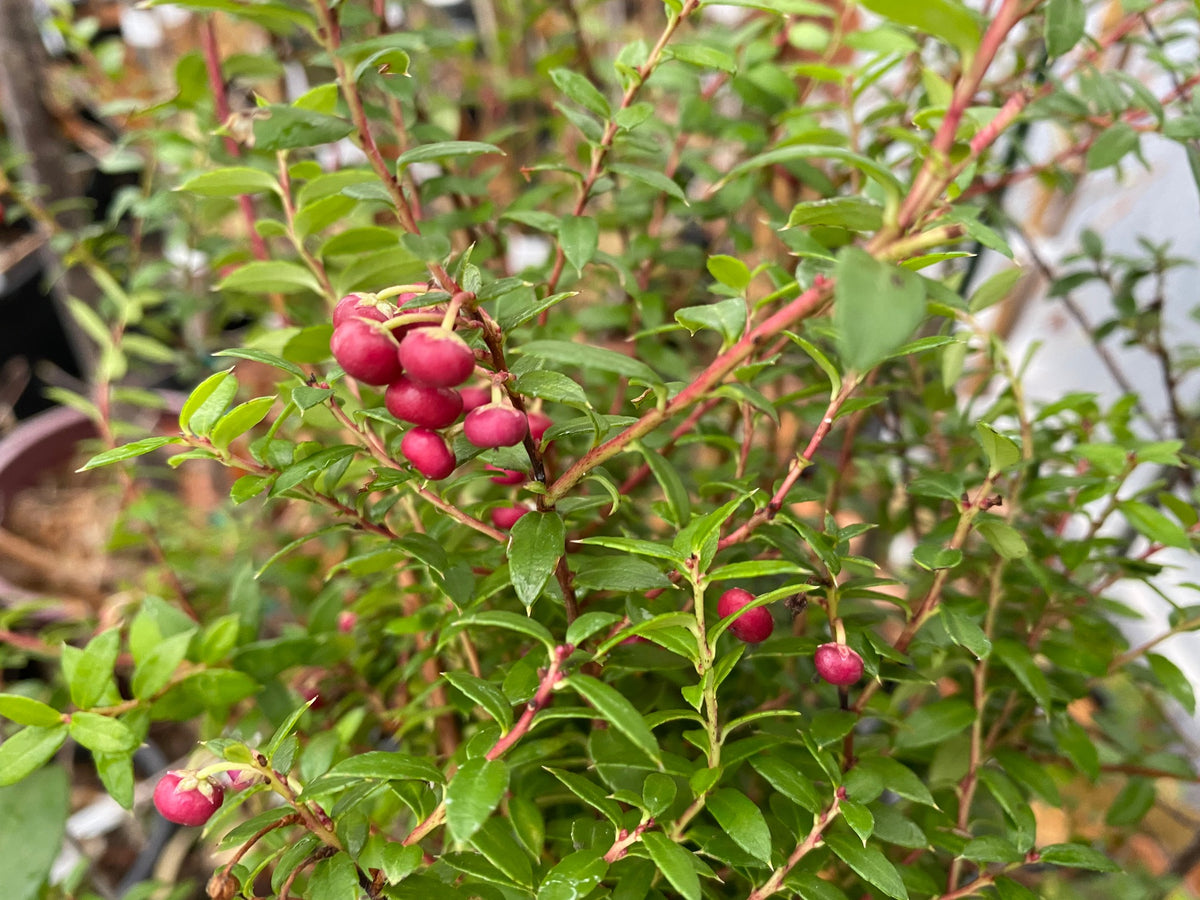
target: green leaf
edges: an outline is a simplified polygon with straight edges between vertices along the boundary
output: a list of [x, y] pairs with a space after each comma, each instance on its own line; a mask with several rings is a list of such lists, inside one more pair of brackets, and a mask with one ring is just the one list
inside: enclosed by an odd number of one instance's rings
[[529, 857], [522, 849], [513, 836], [513, 827], [509, 820], [497, 817], [486, 821], [473, 837], [471, 843], [485, 858], [516, 883], [531, 890], [533, 884], [533, 868]]
[[1018, 462], [1021, 457], [1021, 451], [1019, 445], [1013, 440], [1001, 434], [989, 424], [981, 422], [977, 424], [977, 429], [982, 446], [989, 463], [989, 474], [994, 476]]
[[999, 836], [986, 835], [970, 840], [960, 853], [963, 858], [975, 862], [987, 863], [991, 862], [1009, 864], [1023, 862], [1024, 854], [1020, 851], [1009, 841]]
[[649, 366], [627, 355], [602, 347], [568, 341], [548, 340], [533, 340], [516, 348], [522, 353], [552, 362], [595, 369], [638, 380], [647, 385], [662, 384], [661, 380]]
[[955, 0], [923, 0], [917, 4], [910, 0], [861, 0], [864, 7], [896, 23], [912, 27], [923, 33], [931, 35], [956, 48], [964, 59], [972, 58], [980, 43], [980, 32], [974, 16], [962, 3]]
[[[600, 536], [596, 537], [579, 539], [574, 543], [603, 547], [637, 555], [646, 556], [667, 560], [680, 567], [687, 558], [672, 548], [648, 541], [632, 538]], [[715, 526], [719, 527], [720, 523]]]
[[308, 896], [313, 900], [358, 900], [360, 893], [359, 888], [358, 871], [354, 863], [346, 853], [338, 853], [332, 857], [318, 861], [314, 867], [309, 882]]
[[490, 682], [461, 671], [443, 672], [443, 677], [458, 690], [488, 712], [501, 726], [503, 732], [507, 733], [513, 723], [511, 704], [500, 688]]
[[457, 841], [467, 841], [473, 835], [497, 807], [508, 787], [509, 775], [507, 766], [501, 760], [489, 760], [481, 757], [469, 760], [457, 771], [447, 786], [445, 794], [446, 820], [451, 837]]
[[120, 630], [114, 627], [102, 632], [91, 640], [80, 655], [69, 678], [70, 695], [73, 703], [81, 709], [87, 709], [96, 704], [112, 682], [114, 669], [119, 652]]
[[269, 114], [269, 118], [256, 118], [253, 125], [254, 145], [257, 150], [270, 151], [304, 148], [335, 142], [349, 135], [355, 128], [348, 120], [310, 110], [279, 104], [271, 104], [264, 108]]
[[1048, 713], [1051, 709], [1052, 703], [1049, 684], [1045, 676], [1038, 667], [1027, 647], [1013, 639], [1003, 637], [993, 642], [994, 655], [1011, 671], [1042, 708]]
[[1086, 11], [1084, 0], [1049, 0], [1046, 9], [1045, 37], [1047, 52], [1050, 58], [1059, 57], [1071, 50], [1083, 38], [1086, 22]]
[[656, 739], [638, 711], [626, 697], [609, 685], [588, 675], [576, 674], [566, 678], [566, 682], [604, 718], [656, 763], [661, 763], [661, 755]]
[[555, 68], [550, 71], [549, 75], [554, 84], [566, 96], [603, 119], [611, 117], [611, 108], [606, 98], [585, 76], [572, 70], [564, 68]]
[[723, 788], [710, 795], [705, 806], [727, 835], [749, 854], [767, 864], [771, 862], [771, 835], [763, 813], [751, 800], [739, 791], [729, 788]]
[[1013, 827], [1007, 831], [1007, 837], [1011, 839], [1020, 852], [1024, 853], [1033, 847], [1037, 827], [1037, 823], [1029, 803], [1012, 780], [997, 768], [988, 766], [979, 770], [979, 778], [1012, 822]]
[[442, 771], [425, 759], [400, 752], [384, 751], [368, 751], [351, 757], [337, 764], [325, 774], [392, 781], [397, 780], [412, 780], [436, 783], [443, 783], [445, 779]]
[[567, 261], [580, 273], [585, 265], [592, 259], [598, 247], [599, 228], [595, 219], [587, 216], [564, 216], [559, 227], [559, 241]]
[[751, 274], [747, 265], [741, 260], [735, 257], [718, 254], [709, 257], [706, 262], [706, 266], [709, 272], [718, 282], [739, 292], [743, 292], [748, 286], [751, 280]]
[[843, 249], [838, 256], [836, 271], [834, 322], [837, 332], [839, 351], [846, 366], [860, 372], [865, 372], [886, 358], [906, 341], [925, 316], [925, 292], [922, 280], [915, 274], [877, 260], [862, 250], [852, 246]]
[[992, 644], [983, 630], [975, 620], [956, 608], [943, 604], [938, 608], [946, 630], [954, 642], [970, 651], [978, 659], [986, 658], [991, 654]]
[[[599, 557], [573, 556], [574, 574], [574, 586], [580, 590], [641, 591], [670, 587], [670, 580], [657, 566], [640, 559], [616, 556]], [[578, 645], [579, 641], [572, 638], [568, 629], [567, 642]]]
[[77, 472], [83, 472], [109, 465], [113, 463], [145, 455], [166, 445], [181, 443], [181, 439], [177, 437], [161, 436], [155, 436], [146, 438], [102, 452], [90, 458]]
[[533, 512], [519, 519], [511, 530], [508, 551], [510, 578], [519, 599], [528, 609], [537, 600], [553, 573], [559, 560], [565, 551], [565, 529], [561, 518], [554, 512]]
[[897, 746], [907, 748], [921, 747], [939, 743], [961, 732], [971, 725], [976, 716], [976, 710], [969, 702], [960, 698], [947, 698], [919, 708], [905, 719], [897, 736]]
[[62, 723], [62, 714], [52, 707], [40, 701], [26, 696], [6, 693], [0, 693], [0, 715], [22, 725], [29, 725], [43, 727], [52, 727]]
[[264, 396], [249, 400], [236, 406], [218, 420], [211, 431], [210, 439], [214, 447], [221, 450], [226, 449], [232, 441], [262, 422], [274, 404], [277, 397], [271, 396]]
[[897, 760], [890, 757], [878, 756], [868, 756], [859, 760], [856, 767], [879, 777], [888, 790], [908, 800], [937, 809], [937, 804], [925, 783], [909, 768]]
[[1020, 268], [1014, 267], [999, 271], [990, 277], [974, 291], [969, 301], [968, 308], [971, 313], [978, 313], [1000, 301], [1007, 298], [1024, 273]]
[[1126, 122], [1120, 120], [1102, 130], [1086, 153], [1086, 166], [1090, 172], [1114, 166], [1128, 154], [1138, 149], [1140, 142], [1140, 134], [1133, 126]]
[[210, 197], [228, 197], [265, 192], [281, 192], [280, 186], [273, 176], [263, 171], [247, 167], [227, 167], [193, 176], [176, 189]]
[[111, 754], [117, 754], [134, 751], [139, 743], [139, 738], [126, 724], [116, 719], [88, 712], [76, 712], [71, 715], [69, 726], [70, 736], [80, 744], [95, 752]]
[[936, 543], [923, 542], [915, 547], [913, 551], [913, 560], [923, 568], [933, 571], [953, 568], [959, 565], [964, 557], [962, 551], [954, 548], [945, 548]]
[[503, 331], [509, 331], [533, 319], [541, 313], [564, 300], [577, 295], [575, 291], [561, 292], [542, 297], [538, 296], [532, 289], [516, 292], [498, 301], [497, 323]]
[[817, 813], [821, 808], [821, 799], [813, 783], [793, 766], [778, 758], [770, 756], [755, 756], [750, 759], [751, 766], [763, 776], [772, 787], [790, 800], [812, 813]]
[[273, 354], [261, 350], [246, 348], [235, 348], [215, 352], [213, 356], [240, 358], [258, 362], [284, 370], [302, 380], [307, 378], [306, 373], [294, 363]]
[[975, 527], [993, 549], [1002, 557], [1006, 559], [1019, 559], [1028, 555], [1029, 549], [1020, 533], [1010, 525], [998, 519], [986, 519], [977, 522]]
[[1107, 825], [1120, 828], [1127, 828], [1137, 826], [1157, 801], [1157, 790], [1153, 780], [1145, 777], [1131, 777], [1110, 804], [1105, 819]]
[[1190, 715], [1194, 715], [1196, 708], [1196, 698], [1190, 679], [1172, 661], [1161, 655], [1147, 652], [1145, 658], [1154, 676], [1167, 692], [1178, 701]]
[[414, 163], [486, 154], [506, 155], [503, 150], [493, 144], [473, 141], [446, 141], [415, 147], [401, 154], [397, 160], [398, 167], [404, 167]]
[[747, 318], [746, 304], [742, 297], [733, 297], [715, 302], [686, 307], [676, 311], [675, 319], [693, 335], [699, 330], [708, 329], [716, 331], [722, 336], [725, 346], [732, 344], [740, 337], [745, 329]]
[[662, 455], [640, 444], [639, 449], [646, 461], [647, 465], [664, 492], [674, 525], [678, 528], [686, 526], [690, 518], [691, 505], [687, 490], [679, 474], [673, 465]]
[[616, 828], [622, 827], [622, 809], [616, 801], [608, 796], [604, 790], [584, 776], [547, 766], [546, 769], [576, 796], [605, 816]]
[[835, 831], [824, 836], [826, 845], [856, 873], [887, 896], [899, 900], [907, 900], [908, 894], [904, 883], [895, 867], [884, 854], [873, 846], [863, 846], [857, 838]]
[[662, 192], [686, 205], [690, 205], [682, 188], [672, 179], [660, 171], [641, 166], [618, 162], [609, 163], [607, 167], [609, 171], [640, 182]]
[[66, 740], [68, 733], [68, 724], [60, 724], [52, 727], [29, 726], [11, 735], [0, 746], [0, 787], [15, 784], [39, 768], [53, 756]]
[[555, 648], [555, 640], [547, 628], [539, 622], [527, 616], [501, 610], [493, 610], [473, 613], [460, 617], [443, 633], [442, 644], [464, 627], [477, 625], [497, 627], [522, 633], [539, 641], [552, 653]]
[[643, 785], [642, 793], [644, 806], [647, 814], [653, 817], [658, 817], [664, 814], [674, 801], [678, 791], [678, 787], [675, 779], [665, 774], [657, 772], [651, 772], [647, 776]]
[[1040, 852], [1040, 862], [1068, 867], [1104, 872], [1119, 872], [1122, 868], [1106, 856], [1090, 847], [1072, 843], [1060, 843], [1043, 847]]
[[727, 181], [740, 175], [757, 169], [815, 158], [820, 159], [838, 159], [858, 169], [881, 186], [888, 198], [888, 208], [898, 208], [906, 190], [890, 168], [870, 158], [838, 146], [821, 144], [793, 144], [779, 147], [747, 159], [733, 168], [722, 181]]
[[815, 225], [836, 226], [855, 231], [876, 231], [883, 225], [883, 208], [863, 197], [845, 196], [797, 203], [791, 211], [786, 228]]
[[1135, 530], [1156, 543], [1182, 549], [1190, 549], [1191, 544], [1188, 535], [1181, 526], [1169, 519], [1165, 514], [1143, 502], [1132, 500], [1118, 502], [1118, 508]]
[[[581, 900], [593, 891], [605, 876], [609, 866], [604, 857], [604, 849], [588, 848], [575, 851], [562, 859], [548, 872], [542, 880], [536, 895], [537, 900]], [[698, 895], [690, 900], [699, 900]]]
[[[19, 784], [10, 784], [0, 790], [0, 821], [5, 824], [0, 830], [0, 858], [4, 859], [4, 895], [7, 900], [32, 900], [43, 895], [42, 890], [61, 851], [70, 809], [70, 781], [65, 768], [56, 766], [47, 768], [25, 779]], [[0, 777], [4, 777], [4, 766], [0, 766]]]
[[305, 292], [322, 295], [321, 284], [308, 268], [297, 263], [281, 260], [255, 261], [243, 264], [215, 285], [215, 290], [267, 294], [275, 293], [290, 294]]
[[157, 643], [136, 665], [131, 682], [131, 689], [135, 699], [149, 699], [166, 686], [184, 658], [194, 632], [190, 630], [172, 636]]
[[731, 74], [737, 72], [737, 63], [732, 54], [718, 48], [695, 43], [687, 44], [669, 44], [664, 50], [663, 54], [665, 59], [673, 59], [702, 68], [710, 68]]
[[659, 831], [647, 831], [642, 836], [642, 841], [655, 864], [670, 883], [686, 900], [701, 900], [701, 887], [691, 853]]

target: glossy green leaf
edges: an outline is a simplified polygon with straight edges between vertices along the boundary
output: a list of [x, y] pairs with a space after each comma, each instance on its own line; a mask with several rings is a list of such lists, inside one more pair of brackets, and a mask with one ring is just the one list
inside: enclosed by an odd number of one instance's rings
[[881, 262], [856, 247], [848, 247], [839, 252], [836, 270], [834, 321], [837, 332], [839, 352], [846, 366], [864, 373], [885, 359], [908, 339], [925, 316], [925, 291], [920, 278], [911, 272]]
[[464, 671], [447, 671], [442, 676], [467, 697], [486, 710], [501, 726], [506, 733], [512, 726], [513, 721], [511, 704], [499, 687], [490, 682]]
[[706, 807], [726, 834], [745, 851], [768, 865], [771, 860], [771, 836], [766, 820], [758, 806], [742, 793], [731, 788], [723, 788], [711, 794], [706, 803]]
[[447, 786], [445, 794], [446, 820], [451, 837], [457, 841], [468, 841], [496, 808], [508, 787], [509, 777], [508, 769], [503, 761], [476, 758], [467, 761], [454, 775]]
[[857, 837], [834, 831], [824, 834], [825, 842], [836, 855], [841, 859], [857, 874], [884, 894], [896, 900], [907, 900], [908, 895], [907, 889], [896, 868], [881, 851], [870, 845], [864, 847]]
[[247, 167], [225, 167], [191, 177], [178, 187], [179, 190], [211, 197], [230, 197], [245, 194], [253, 194], [265, 192], [280, 193], [280, 187], [274, 176], [264, 171]]
[[604, 849], [588, 848], [570, 853], [550, 869], [540, 883], [536, 896], [537, 900], [581, 900], [593, 891], [608, 871], [608, 864], [604, 857]]
[[565, 529], [561, 518], [554, 512], [541, 513], [533, 512], [519, 519], [512, 528], [508, 551], [510, 578], [519, 600], [527, 607], [531, 607], [538, 598], [555, 570], [558, 561], [565, 551]]
[[656, 739], [640, 714], [630, 701], [613, 687], [588, 675], [574, 674], [566, 679], [567, 683], [581, 695], [606, 720], [656, 763], [660, 762], [660, 751]]
[[701, 891], [699, 879], [691, 853], [659, 831], [646, 831], [642, 837], [642, 841], [649, 853], [651, 858], [670, 884], [687, 900], [701, 900]]
[[[32, 900], [45, 894], [42, 890], [61, 851], [70, 809], [70, 781], [65, 767], [53, 766], [26, 777], [17, 784], [9, 784], [0, 790], [0, 820], [5, 824], [0, 830], [0, 858], [4, 859], [4, 895], [7, 900]], [[4, 778], [5, 768], [0, 764], [0, 779]]]
[[45, 764], [58, 750], [68, 737], [68, 724], [60, 724], [52, 727], [29, 726], [11, 735], [0, 746], [0, 788], [20, 781]]

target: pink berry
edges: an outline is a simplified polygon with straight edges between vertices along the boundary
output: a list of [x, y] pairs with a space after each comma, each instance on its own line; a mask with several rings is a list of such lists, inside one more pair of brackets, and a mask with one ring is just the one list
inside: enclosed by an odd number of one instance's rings
[[330, 343], [331, 350], [335, 359], [347, 374], [367, 384], [376, 385], [386, 385], [398, 379], [403, 371], [398, 356], [395, 340], [383, 330], [363, 321], [352, 318], [335, 327]]
[[845, 686], [854, 684], [862, 677], [864, 669], [862, 658], [857, 652], [844, 644], [826, 643], [817, 648], [814, 659], [816, 669], [821, 678], [834, 685]]
[[386, 408], [395, 417], [403, 421], [433, 429], [443, 428], [453, 423], [461, 413], [462, 399], [459, 393], [452, 388], [434, 387], [418, 383], [402, 375], [388, 386], [385, 396]]
[[[758, 643], [767, 639], [773, 631], [774, 621], [769, 611], [764, 607], [756, 607], [739, 614], [730, 625], [728, 630], [745, 643]], [[717, 610], [719, 617], [724, 618], [738, 612], [755, 599], [754, 595], [742, 588], [734, 588], [723, 593], [718, 602]]]
[[405, 434], [401, 442], [401, 451], [415, 469], [427, 478], [437, 480], [445, 478], [453, 472], [457, 464], [454, 454], [443, 438], [436, 432], [428, 428], [419, 426], [411, 429]]
[[529, 432], [535, 443], [540, 443], [545, 433], [554, 423], [548, 416], [538, 412], [528, 413]]
[[206, 823], [223, 802], [224, 792], [219, 785], [205, 778], [197, 778], [195, 773], [184, 771], [170, 771], [162, 777], [155, 789], [153, 797], [155, 806], [163, 817], [174, 823], [189, 826], [199, 826]]
[[337, 627], [340, 633], [351, 633], [357, 622], [357, 614], [349, 610], [344, 610], [338, 614], [337, 621]]
[[475, 360], [474, 353], [462, 338], [449, 329], [433, 326], [426, 326], [409, 331], [400, 342], [399, 359], [404, 369], [412, 380], [435, 387], [455, 387], [463, 383], [474, 372]]
[[511, 529], [520, 518], [530, 511], [527, 507], [501, 507], [492, 509], [490, 515], [493, 525], [497, 528], [503, 530]]
[[486, 465], [485, 468], [490, 471], [501, 473], [489, 479], [494, 483], [509, 486], [524, 483], [527, 479], [526, 474], [521, 471], [505, 469], [490, 465]]
[[464, 435], [474, 446], [482, 448], [491, 448], [511, 446], [521, 443], [528, 429], [528, 423], [525, 415], [513, 407], [498, 403], [489, 403], [472, 410], [464, 419]]
[[473, 387], [460, 388], [460, 392], [463, 402], [463, 412], [466, 413], [491, 401], [491, 392], [489, 388]]
[[336, 305], [332, 315], [332, 322], [335, 328], [348, 321], [358, 318], [365, 318], [381, 322], [386, 321], [389, 317], [388, 310], [368, 301], [356, 294], [349, 294], [342, 298]]
[[228, 779], [228, 786], [230, 790], [236, 791], [245, 789], [261, 782], [258, 774], [253, 771], [234, 769], [226, 772]]

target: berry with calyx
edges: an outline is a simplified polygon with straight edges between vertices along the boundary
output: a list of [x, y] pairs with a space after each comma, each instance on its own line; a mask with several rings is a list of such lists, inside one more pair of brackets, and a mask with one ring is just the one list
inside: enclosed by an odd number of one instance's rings
[[222, 787], [207, 778], [199, 778], [196, 773], [187, 771], [170, 771], [164, 775], [155, 788], [153, 798], [156, 808], [163, 817], [174, 823], [187, 826], [203, 826], [222, 804], [225, 795]]
[[437, 480], [445, 478], [453, 472], [457, 464], [453, 451], [439, 434], [428, 428], [419, 426], [411, 429], [405, 434], [401, 442], [401, 452], [415, 469], [427, 478]]
[[848, 686], [857, 682], [862, 676], [864, 668], [861, 656], [854, 650], [844, 644], [827, 643], [818, 647], [815, 654], [814, 661], [817, 673], [826, 681], [837, 686]]
[[472, 410], [491, 401], [491, 392], [489, 388], [475, 387], [465, 387], [459, 389], [463, 402], [463, 412], [468, 413]]
[[529, 432], [535, 444], [540, 443], [545, 433], [554, 423], [549, 417], [539, 412], [532, 412], [528, 414]]
[[493, 525], [497, 528], [503, 530], [511, 529], [520, 518], [530, 511], [527, 507], [515, 506], [513, 507], [501, 507], [492, 509], [490, 515]]
[[475, 361], [474, 353], [462, 338], [449, 329], [436, 326], [427, 326], [414, 329], [406, 334], [400, 342], [399, 360], [411, 380], [435, 387], [456, 387], [468, 379], [474, 371]]
[[228, 779], [228, 788], [235, 791], [242, 790], [254, 785], [262, 782], [262, 777], [256, 772], [252, 770], [233, 769], [226, 772]]
[[728, 630], [745, 643], [758, 643], [767, 639], [773, 631], [774, 621], [769, 611], [764, 607], [756, 607], [739, 613], [748, 604], [755, 599], [754, 595], [742, 588], [733, 588], [723, 593], [718, 602], [717, 609], [719, 617], [724, 618], [735, 613], [739, 614], [730, 625]]
[[467, 415], [464, 421], [464, 435], [474, 446], [482, 448], [492, 448], [514, 446], [522, 442], [528, 429], [528, 424], [525, 414], [508, 405], [494, 402], [476, 408]]
[[332, 322], [335, 328], [348, 321], [358, 318], [364, 318], [382, 322], [389, 318], [390, 308], [383, 307], [357, 294], [349, 294], [344, 297], [336, 304], [332, 316]]
[[443, 428], [453, 423], [462, 411], [462, 397], [454, 388], [435, 387], [418, 383], [403, 375], [387, 387], [385, 401], [389, 413], [402, 421], [434, 429]]
[[335, 328], [330, 341], [330, 347], [336, 361], [348, 375], [370, 385], [386, 385], [398, 379], [403, 371], [398, 355], [396, 341], [385, 330], [370, 323], [352, 317]]
[[522, 484], [528, 479], [524, 472], [516, 470], [510, 470], [490, 465], [484, 466], [487, 470], [499, 473], [490, 479], [493, 483], [508, 486]]

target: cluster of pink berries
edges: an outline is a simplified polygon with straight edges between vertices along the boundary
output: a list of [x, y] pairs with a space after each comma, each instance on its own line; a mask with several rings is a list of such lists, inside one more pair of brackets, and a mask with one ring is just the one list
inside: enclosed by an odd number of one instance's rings
[[[767, 639], [773, 631], [774, 621], [769, 611], [764, 605], [740, 612], [755, 599], [754, 595], [742, 588], [733, 588], [723, 593], [718, 602], [718, 615], [722, 618], [738, 613], [737, 617], [729, 624], [729, 630], [739, 639], [747, 643], [758, 643]], [[815, 652], [814, 661], [817, 672], [826, 682], [841, 687], [852, 685], [862, 678], [864, 667], [862, 658], [856, 651], [844, 644], [831, 642], [820, 645]]]
[[[503, 401], [497, 391], [473, 387], [459, 387], [475, 372], [475, 353], [450, 327], [417, 323], [389, 325], [397, 310], [392, 304], [351, 293], [339, 301], [332, 315], [334, 328], [330, 344], [335, 360], [349, 376], [372, 386], [386, 386], [385, 401], [389, 413], [412, 426], [401, 440], [400, 451], [414, 468], [427, 478], [437, 480], [450, 476], [458, 462], [442, 430], [454, 424], [464, 413], [463, 434], [474, 446], [485, 449], [520, 445], [528, 432], [539, 441], [551, 422], [539, 414], [527, 415]], [[401, 294], [396, 301], [403, 303], [417, 295]], [[515, 473], [518, 481], [524, 480], [523, 473]]]

